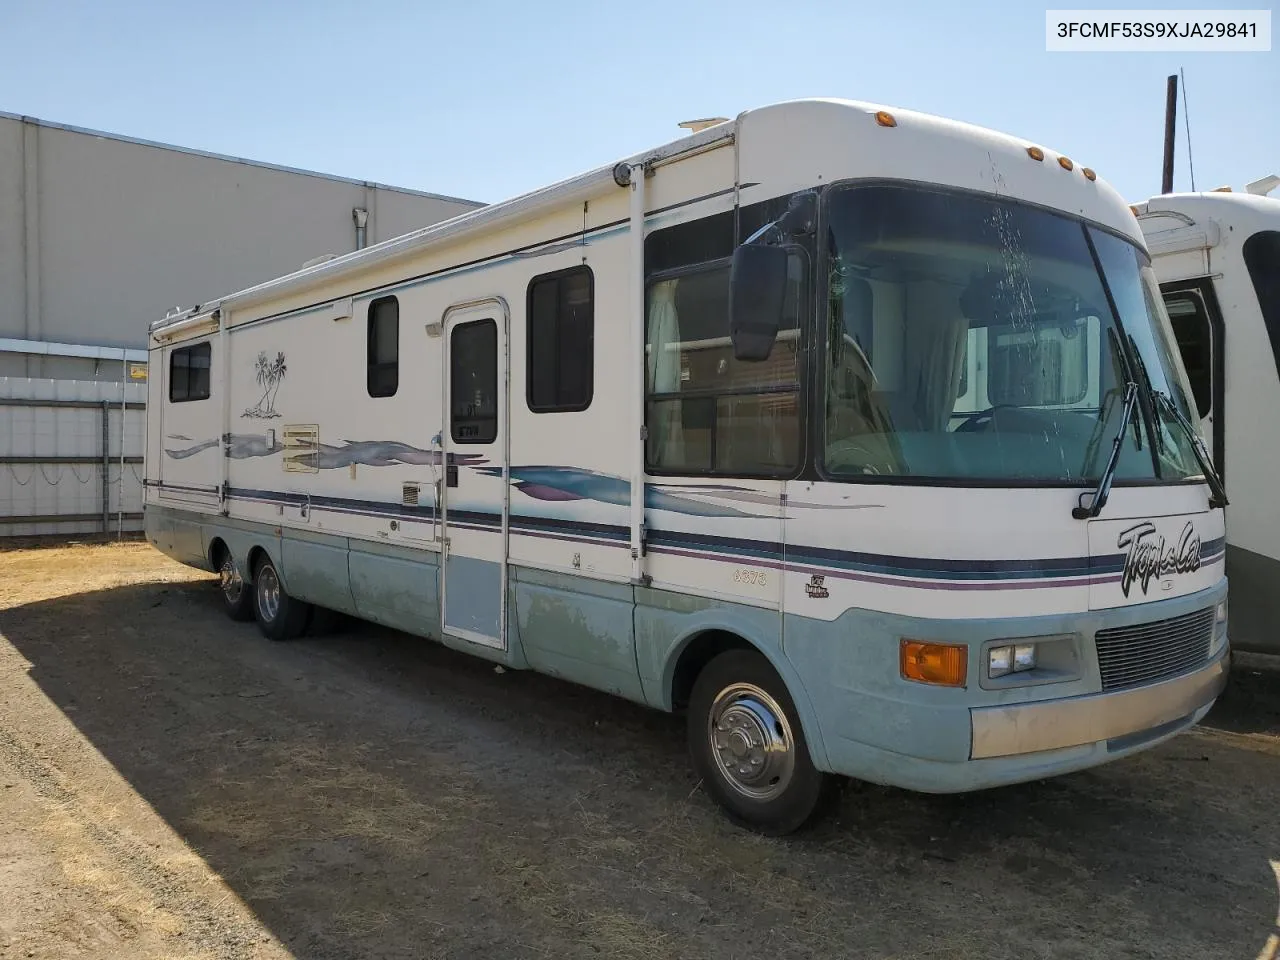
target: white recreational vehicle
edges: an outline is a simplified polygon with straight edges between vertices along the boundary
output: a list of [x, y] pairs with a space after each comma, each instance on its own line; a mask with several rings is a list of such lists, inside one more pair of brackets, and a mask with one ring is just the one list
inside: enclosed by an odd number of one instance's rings
[[1222, 688], [1228, 664], [1223, 512], [1215, 477], [1189, 423], [1190, 393], [1133, 214], [1114, 190], [1066, 157], [1011, 137], [924, 115], [846, 101], [813, 99], [755, 109], [633, 158], [165, 318], [152, 326], [145, 521], [151, 541], [174, 558], [220, 572], [226, 610], [278, 640], [302, 633], [315, 606], [382, 622], [511, 667], [538, 670], [686, 716], [693, 762], [708, 791], [737, 821], [774, 833], [800, 827], [830, 794], [833, 773], [930, 792], [959, 792], [1078, 770], [1149, 747], [1200, 720]]
[[1266, 195], [1280, 185], [1274, 175], [1249, 184], [1244, 193], [1222, 191], [1158, 196], [1135, 206], [1189, 379], [1202, 430], [1229, 495], [1226, 566], [1233, 588], [1233, 647], [1280, 654], [1280, 500], [1275, 487], [1274, 459], [1280, 447], [1280, 424], [1273, 414], [1280, 409], [1280, 200]]

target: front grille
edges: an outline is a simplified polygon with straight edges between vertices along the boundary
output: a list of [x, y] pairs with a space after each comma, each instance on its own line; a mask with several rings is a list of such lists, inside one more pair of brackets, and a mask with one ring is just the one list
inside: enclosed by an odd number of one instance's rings
[[1103, 690], [1114, 690], [1154, 682], [1180, 674], [1205, 662], [1208, 657], [1214, 628], [1215, 610], [1211, 608], [1158, 621], [1100, 630], [1094, 635]]

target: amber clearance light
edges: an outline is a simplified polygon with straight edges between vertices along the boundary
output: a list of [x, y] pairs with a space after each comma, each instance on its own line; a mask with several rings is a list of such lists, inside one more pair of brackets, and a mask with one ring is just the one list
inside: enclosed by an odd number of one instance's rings
[[941, 644], [903, 638], [900, 644], [900, 668], [903, 678], [917, 682], [954, 687], [964, 687], [967, 675], [967, 646], [963, 644]]
[[885, 111], [878, 111], [875, 115], [875, 119], [878, 124], [885, 127], [896, 127], [896, 119], [889, 113]]

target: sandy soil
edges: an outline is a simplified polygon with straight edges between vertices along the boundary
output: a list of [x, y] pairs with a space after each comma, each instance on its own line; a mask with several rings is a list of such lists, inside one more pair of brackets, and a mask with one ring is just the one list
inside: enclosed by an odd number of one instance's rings
[[931, 797], [851, 783], [835, 818], [801, 837], [768, 841], [730, 826], [694, 784], [677, 719], [532, 674], [509, 672], [400, 634], [362, 625], [281, 645], [223, 617], [209, 576], [174, 564], [141, 543], [39, 547], [0, 551], [0, 958], [554, 958], [1103, 957], [1254, 958], [1280, 955], [1280, 664], [1242, 657], [1227, 695], [1202, 727], [1142, 756], [1057, 780], [960, 797]]

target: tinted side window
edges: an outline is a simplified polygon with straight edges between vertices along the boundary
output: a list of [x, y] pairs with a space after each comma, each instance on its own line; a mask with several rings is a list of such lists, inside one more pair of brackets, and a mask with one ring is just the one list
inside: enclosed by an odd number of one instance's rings
[[451, 338], [450, 373], [450, 406], [451, 436], [455, 443], [492, 443], [497, 437], [498, 411], [497, 328], [494, 319], [467, 322], [453, 329]]
[[189, 347], [174, 349], [170, 356], [169, 398], [171, 402], [185, 402], [207, 399], [210, 395], [211, 344], [206, 342]]
[[527, 403], [532, 412], [582, 411], [590, 405], [593, 394], [594, 343], [593, 278], [590, 269], [585, 266], [533, 279], [529, 285], [527, 323]]
[[395, 395], [398, 389], [398, 300], [394, 297], [384, 297], [371, 302], [368, 309], [367, 389], [370, 397], [387, 397]]
[[1253, 235], [1243, 244], [1243, 256], [1256, 293], [1271, 346], [1278, 374], [1280, 374], [1280, 231], [1263, 231]]

